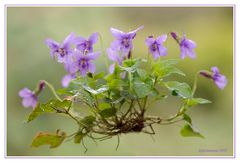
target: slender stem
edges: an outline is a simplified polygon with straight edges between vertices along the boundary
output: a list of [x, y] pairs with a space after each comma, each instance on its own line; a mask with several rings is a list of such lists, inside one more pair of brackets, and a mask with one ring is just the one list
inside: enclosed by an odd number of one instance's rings
[[197, 82], [198, 76], [200, 72], [199, 70], [195, 75], [194, 82], [192, 90], [192, 96], [194, 96], [197, 86]]
[[137, 102], [141, 111], [143, 111], [144, 110], [141, 105], [139, 99], [137, 99]]
[[[99, 32], [100, 44], [101, 50], [103, 54], [105, 54], [104, 50], [103, 45], [103, 40], [101, 34]], [[105, 59], [105, 64], [108, 69], [109, 65], [109, 64], [107, 59]], [[103, 55], [105, 56], [107, 55]], [[107, 58], [108, 57], [106, 57], [106, 58]]]
[[117, 145], [115, 150], [117, 150], [119, 146], [120, 143], [120, 139], [118, 134], [117, 136]]
[[129, 106], [129, 108], [125, 114], [121, 117], [121, 120], [123, 120], [131, 110], [133, 106], [134, 102], [134, 100], [131, 100], [131, 102]]
[[148, 97], [147, 95], [144, 99], [144, 100], [143, 110], [147, 109], [146, 108]]
[[45, 83], [49, 88], [55, 97], [60, 101], [62, 101], [62, 100], [57, 94], [54, 88], [51, 84], [44, 80], [43, 80]]

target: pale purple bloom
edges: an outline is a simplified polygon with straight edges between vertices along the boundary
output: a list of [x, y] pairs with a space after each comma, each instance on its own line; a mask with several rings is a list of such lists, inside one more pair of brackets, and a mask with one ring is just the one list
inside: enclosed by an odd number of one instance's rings
[[185, 34], [184, 34], [182, 39], [180, 41], [179, 46], [180, 44], [181, 55], [181, 59], [183, 59], [187, 56], [191, 58], [195, 58], [196, 56], [196, 55], [193, 49], [196, 48], [196, 43], [194, 41], [187, 39]]
[[225, 76], [221, 74], [220, 73], [218, 68], [216, 67], [212, 67], [211, 69], [213, 73], [212, 76], [212, 78], [215, 83], [220, 89], [224, 89], [225, 85], [226, 87], [227, 81], [227, 80]]
[[138, 28], [137, 29], [127, 33], [124, 32], [114, 28], [110, 28], [110, 30], [112, 34], [115, 38], [116, 40], [113, 41], [111, 45], [111, 48], [115, 50], [119, 50], [125, 55], [129, 54], [131, 50], [133, 47], [132, 40], [135, 38], [137, 31], [143, 29], [143, 26], [142, 26]]
[[99, 52], [94, 52], [86, 54], [86, 55], [84, 54], [80, 51], [75, 51], [74, 55], [73, 56], [73, 60], [68, 62], [65, 64], [65, 68], [72, 74], [77, 72], [79, 71], [82, 76], [86, 76], [87, 72], [94, 73], [96, 69], [95, 64], [91, 62], [96, 59], [100, 54]]
[[[116, 50], [111, 49], [113, 48], [109, 48], [108, 47], [107, 52], [109, 59], [113, 61], [119, 63], [117, 64], [122, 65], [123, 58], [119, 56], [119, 52]], [[112, 73], [114, 72], [115, 64], [117, 63], [112, 63], [114, 64], [111, 64], [109, 68], [109, 72]]]
[[151, 36], [148, 37], [145, 41], [146, 44], [149, 48], [150, 53], [153, 55], [154, 59], [158, 59], [161, 56], [166, 56], [167, 54], [167, 48], [163, 46], [163, 42], [165, 42], [167, 38], [167, 35], [165, 34], [163, 35], [162, 35], [158, 37], [155, 39]]
[[45, 42], [50, 49], [50, 54], [52, 58], [57, 57], [58, 62], [62, 63], [66, 62], [66, 60], [72, 53], [71, 44], [73, 43], [75, 36], [75, 35], [76, 34], [72, 33], [68, 35], [63, 42], [64, 43], [59, 43], [51, 39], [47, 39]]
[[27, 108], [28, 107], [32, 106], [30, 107], [35, 108], [37, 104], [38, 100], [38, 99], [34, 92], [33, 92], [27, 88], [23, 88], [23, 89], [19, 91], [19, 96], [22, 97], [22, 105]]
[[77, 37], [74, 42], [76, 46], [77, 49], [84, 53], [87, 52], [93, 52], [93, 44], [95, 44], [98, 40], [98, 33], [96, 32], [94, 33], [87, 39], [86, 39], [82, 37]]
[[68, 87], [68, 86], [71, 81], [72, 80], [76, 78], [76, 74], [68, 74], [64, 76], [62, 80], [62, 86], [64, 87]]
[[225, 76], [221, 74], [220, 75], [219, 69], [215, 66], [211, 68], [212, 72], [206, 71], [200, 71], [200, 75], [204, 76], [205, 77], [213, 80], [216, 85], [221, 89], [224, 89], [225, 85], [226, 87], [227, 81], [227, 80]]
[[171, 34], [171, 35], [177, 42], [180, 46], [181, 53], [180, 55], [181, 59], [183, 59], [187, 56], [191, 58], [195, 58], [196, 56], [195, 52], [194, 51], [194, 47], [195, 49], [197, 45], [196, 44], [194, 41], [187, 39], [185, 34], [184, 33], [182, 38], [181, 38], [174, 32], [169, 33]]

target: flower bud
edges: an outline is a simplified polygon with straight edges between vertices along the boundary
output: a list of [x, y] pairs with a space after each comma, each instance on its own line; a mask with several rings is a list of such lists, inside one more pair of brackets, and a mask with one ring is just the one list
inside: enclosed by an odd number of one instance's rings
[[46, 84], [45, 83], [44, 81], [40, 81], [38, 91], [40, 92], [44, 89]]
[[177, 36], [178, 35], [174, 32], [172, 32], [170, 33], [173, 38], [177, 41], [178, 41]]
[[205, 71], [201, 71], [199, 74], [207, 78], [213, 79], [212, 78], [212, 74], [210, 74], [210, 73]]

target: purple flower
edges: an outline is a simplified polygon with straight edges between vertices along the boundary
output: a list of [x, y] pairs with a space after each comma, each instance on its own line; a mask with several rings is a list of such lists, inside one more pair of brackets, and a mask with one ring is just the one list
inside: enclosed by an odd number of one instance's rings
[[225, 85], [226, 87], [227, 81], [227, 80], [225, 76], [221, 74], [220, 75], [219, 69], [215, 66], [211, 68], [212, 72], [204, 71], [200, 71], [200, 75], [201, 75], [207, 78], [212, 79], [215, 83], [220, 89], [224, 89]]
[[212, 76], [212, 78], [215, 83], [220, 89], [224, 89], [225, 85], [226, 87], [227, 81], [227, 80], [225, 76], [221, 74], [220, 73], [218, 68], [216, 67], [212, 67], [211, 69], [213, 73]]
[[181, 55], [181, 59], [183, 59], [187, 56], [191, 58], [195, 58], [196, 56], [196, 55], [193, 49], [196, 48], [196, 43], [194, 41], [187, 39], [185, 34], [184, 33], [182, 38], [179, 38], [175, 32], [171, 32], [171, 36], [175, 39], [180, 46], [181, 53], [180, 57]]
[[80, 51], [75, 51], [74, 56], [73, 54], [73, 59], [68, 61], [65, 65], [65, 67], [68, 71], [69, 73], [73, 74], [79, 71], [82, 76], [86, 76], [87, 72], [89, 72], [94, 73], [96, 69], [95, 65], [91, 61], [96, 59], [100, 54], [99, 52], [95, 52], [89, 53], [86, 55], [84, 54]]
[[59, 43], [51, 39], [47, 39], [45, 42], [50, 49], [50, 54], [53, 59], [56, 56], [58, 60], [58, 62], [62, 63], [66, 62], [66, 59], [72, 54], [71, 43], [73, 43], [75, 36], [75, 35], [76, 34], [72, 33], [68, 35], [65, 39], [62, 44]]
[[145, 41], [146, 44], [149, 48], [150, 53], [153, 55], [154, 59], [156, 59], [160, 57], [161, 56], [166, 56], [167, 54], [167, 47], [166, 49], [163, 45], [163, 42], [165, 42], [167, 38], [167, 35], [165, 34], [161, 36], [160, 36], [155, 39], [151, 36], [148, 37]]
[[62, 86], [64, 87], [68, 87], [68, 86], [71, 81], [72, 80], [76, 78], [76, 74], [68, 74], [64, 76], [62, 80]]
[[142, 26], [133, 31], [126, 33], [124, 33], [124, 32], [114, 28], [110, 28], [110, 30], [112, 34], [112, 35], [117, 39], [113, 41], [111, 45], [111, 48], [115, 50], [119, 50], [125, 55], [129, 54], [132, 48], [133, 48], [132, 41], [135, 38], [136, 34], [137, 31], [143, 29], [144, 27]]
[[33, 92], [27, 88], [23, 88], [23, 89], [19, 91], [19, 96], [22, 97], [22, 105], [27, 108], [28, 107], [32, 106], [30, 107], [35, 108], [37, 104], [38, 100], [38, 99], [34, 92]]
[[89, 52], [93, 52], [93, 44], [95, 44], [98, 40], [98, 33], [96, 33], [98, 32], [94, 33], [87, 39], [86, 39], [82, 37], [77, 37], [74, 42], [76, 46], [76, 48], [82, 52], [82, 53]]
[[[122, 65], [123, 57], [121, 57], [119, 56], [119, 52], [116, 50], [111, 49], [113, 48], [109, 48], [108, 47], [107, 52], [109, 59], [113, 61], [119, 63], [117, 64]], [[112, 63], [114, 64], [111, 64], [109, 68], [109, 72], [112, 73], [114, 72], [115, 64], [117, 63]]]
[[194, 41], [187, 39], [185, 34], [184, 34], [182, 39], [181, 40], [179, 44], [180, 45], [181, 55], [181, 59], [183, 59], [186, 57], [184, 56], [189, 56], [190, 58], [194, 58], [196, 57], [195, 53], [193, 49], [196, 48], [196, 43]]

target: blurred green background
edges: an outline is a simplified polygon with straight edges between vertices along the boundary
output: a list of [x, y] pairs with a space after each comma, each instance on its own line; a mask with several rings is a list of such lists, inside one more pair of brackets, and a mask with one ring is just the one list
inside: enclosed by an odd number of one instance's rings
[[[169, 8], [163, 7], [8, 7], [7, 12], [7, 156], [77, 156], [81, 155], [126, 156], [201, 156], [207, 155], [222, 156], [233, 156], [233, 148], [233, 7], [173, 7]], [[38, 131], [55, 132], [58, 128], [69, 133], [74, 132], [77, 128], [74, 122], [66, 117], [51, 115], [42, 116], [28, 124], [23, 124], [24, 118], [33, 110], [21, 107], [21, 100], [17, 92], [24, 87], [35, 88], [39, 80], [44, 79], [55, 85], [56, 89], [61, 87], [61, 79], [66, 73], [62, 65], [52, 60], [49, 54], [49, 50], [44, 43], [45, 38], [51, 38], [60, 42], [72, 31], [79, 35], [87, 37], [92, 33], [97, 31], [102, 35], [104, 48], [108, 48], [113, 39], [109, 30], [110, 26], [126, 31], [134, 29], [142, 25], [146, 26], [143, 30], [139, 31], [134, 42], [134, 56], [146, 58], [147, 48], [144, 42], [145, 38], [150, 35], [156, 36], [172, 31], [185, 32], [188, 38], [194, 40], [197, 44], [196, 52], [198, 57], [194, 60], [187, 58], [177, 66], [187, 74], [186, 78], [178, 76], [178, 80], [192, 84], [195, 72], [201, 69], [209, 69], [215, 65], [219, 67], [221, 72], [227, 76], [228, 84], [222, 92], [212, 82], [204, 78], [200, 78], [196, 96], [212, 100], [212, 104], [204, 105], [193, 108], [188, 113], [192, 118], [194, 125], [207, 138], [203, 139], [195, 138], [184, 138], [179, 135], [182, 123], [165, 126], [154, 126], [156, 133], [152, 138], [146, 134], [129, 134], [120, 136], [120, 146], [116, 152], [115, 148], [117, 144], [117, 137], [96, 144], [90, 140], [84, 140], [89, 150], [85, 155], [82, 145], [75, 145], [72, 141], [66, 142], [56, 149], [50, 149], [46, 146], [35, 149], [30, 147], [32, 139]], [[178, 102], [174, 97], [166, 101], [161, 101], [148, 110], [148, 114], [168, 116], [176, 112]], [[168, 49], [168, 58], [179, 58], [180, 53], [178, 45], [170, 37], [165, 44]], [[97, 71], [106, 71], [105, 62], [106, 56], [102, 55], [97, 62]], [[53, 95], [46, 89], [39, 99], [43, 102]], [[218, 152], [204, 152], [200, 150], [223, 150]], [[99, 43], [94, 46], [96, 51], [101, 49]]]

